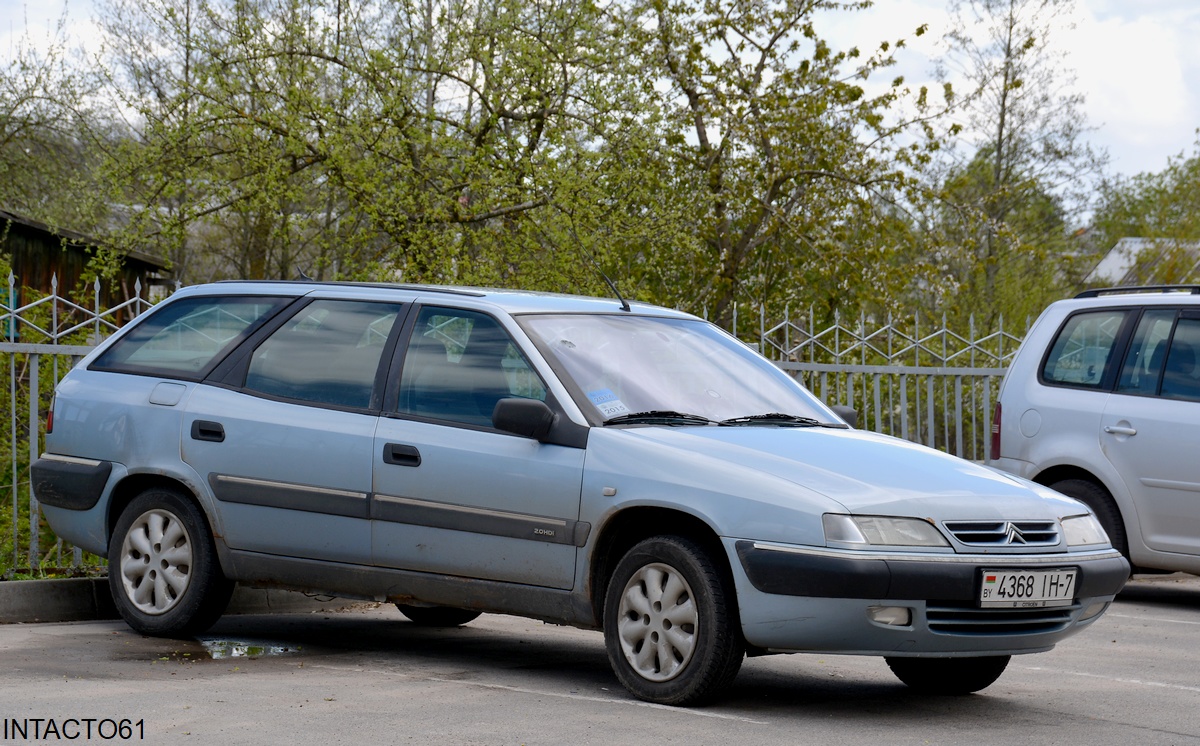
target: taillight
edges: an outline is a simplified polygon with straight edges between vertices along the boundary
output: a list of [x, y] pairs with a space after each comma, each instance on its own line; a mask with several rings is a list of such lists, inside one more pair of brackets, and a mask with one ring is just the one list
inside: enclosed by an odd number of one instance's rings
[[52, 433], [53, 429], [54, 407], [55, 402], [52, 396], [46, 418], [46, 425], [45, 430], [46, 434]]
[[996, 402], [991, 427], [990, 457], [993, 461], [999, 459], [1001, 455], [1001, 429], [1002, 407], [1000, 402]]

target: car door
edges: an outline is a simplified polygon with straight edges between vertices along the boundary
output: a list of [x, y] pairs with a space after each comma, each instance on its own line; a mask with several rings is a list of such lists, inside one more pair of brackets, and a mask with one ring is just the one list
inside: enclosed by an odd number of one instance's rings
[[1200, 554], [1200, 423], [1200, 366], [1196, 365], [1200, 347], [1200, 312], [1171, 309], [1147, 309], [1140, 321], [1118, 390], [1106, 403], [1100, 436], [1103, 452], [1122, 476], [1135, 502], [1144, 541], [1148, 547], [1162, 551]]
[[214, 374], [220, 379], [198, 388], [188, 402], [182, 437], [182, 456], [211, 487], [226, 542], [231, 549], [285, 556], [364, 564], [370, 563], [369, 501], [372, 475], [372, 448], [386, 371], [380, 368], [393, 349], [403, 304], [319, 298], [305, 305], [278, 327], [247, 343], [254, 347]]
[[391, 411], [380, 420], [373, 456], [374, 488], [371, 510], [374, 563], [389, 567], [566, 589], [573, 587], [576, 553], [587, 534], [578, 522], [584, 449], [550, 444], [496, 430], [491, 423], [491, 412], [499, 398], [515, 396], [545, 400], [547, 390], [518, 346], [497, 320], [478, 311], [424, 306], [417, 315], [404, 356]]

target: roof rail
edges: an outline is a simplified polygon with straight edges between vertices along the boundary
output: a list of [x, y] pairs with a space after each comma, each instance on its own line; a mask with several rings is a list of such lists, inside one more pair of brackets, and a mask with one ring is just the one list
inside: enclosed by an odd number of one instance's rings
[[1162, 293], [1182, 293], [1196, 295], [1200, 295], [1200, 285], [1152, 285], [1150, 286], [1121, 286], [1086, 290], [1079, 293], [1075, 296], [1076, 299], [1101, 297], [1107, 295], [1113, 295], [1157, 292]]
[[455, 286], [446, 286], [404, 283], [353, 281], [308, 280], [303, 279], [283, 280], [257, 279], [253, 280], [219, 280], [210, 284], [262, 284], [316, 286], [334, 286], [368, 288], [395, 289], [424, 292], [441, 293], [451, 295], [473, 297], [485, 297], [487, 293], [481, 289]]

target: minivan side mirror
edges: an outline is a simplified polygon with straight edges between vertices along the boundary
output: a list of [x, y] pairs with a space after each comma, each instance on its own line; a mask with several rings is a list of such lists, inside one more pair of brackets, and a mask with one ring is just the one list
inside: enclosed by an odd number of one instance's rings
[[502, 431], [542, 441], [549, 433], [555, 418], [553, 411], [544, 402], [534, 399], [510, 397], [500, 399], [495, 405], [492, 415], [493, 426]]

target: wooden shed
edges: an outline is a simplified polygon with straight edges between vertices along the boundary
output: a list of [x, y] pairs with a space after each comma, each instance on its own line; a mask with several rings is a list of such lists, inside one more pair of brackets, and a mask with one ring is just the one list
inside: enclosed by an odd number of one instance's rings
[[[81, 280], [89, 261], [100, 244], [98, 240], [69, 230], [55, 229], [23, 215], [0, 209], [0, 254], [7, 259], [15, 279], [15, 286], [18, 293], [25, 287], [46, 295], [52, 292], [52, 277], [57, 279], [57, 290], [59, 296], [73, 296], [81, 287]], [[165, 261], [145, 254], [130, 251], [125, 257], [116, 283], [104, 283], [100, 291], [101, 308], [111, 308], [134, 297], [136, 284], [140, 282], [142, 298], [148, 297], [156, 287], [171, 284]], [[0, 281], [6, 293], [8, 277], [4, 277]], [[90, 289], [86, 295], [90, 306], [94, 294]], [[22, 300], [11, 299], [14, 305], [20, 305]]]

